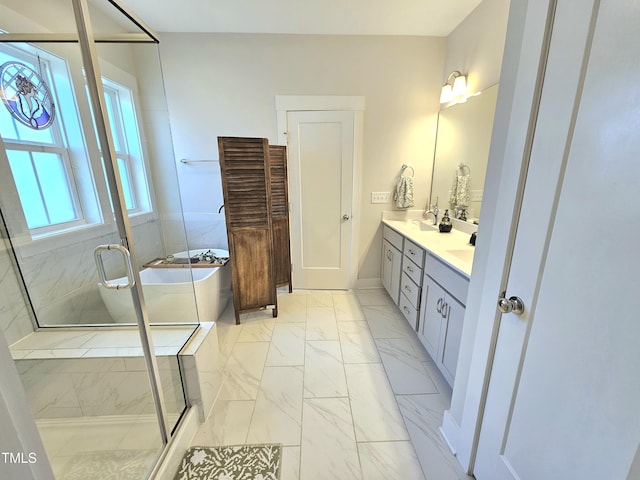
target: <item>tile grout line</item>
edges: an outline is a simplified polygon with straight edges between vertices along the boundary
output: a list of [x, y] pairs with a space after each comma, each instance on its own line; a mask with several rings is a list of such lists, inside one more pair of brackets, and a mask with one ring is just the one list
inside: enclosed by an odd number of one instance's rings
[[[360, 451], [358, 447], [358, 440], [355, 425], [350, 390], [349, 383], [347, 379], [346, 369], [346, 365], [344, 361], [344, 356], [342, 346], [342, 340], [338, 329], [338, 333], [343, 372], [345, 377], [345, 382], [347, 393], [347, 397], [349, 405], [349, 409], [351, 418], [352, 427], [354, 438], [355, 448], [361, 479], [363, 472], [362, 467], [362, 463], [360, 455]], [[335, 304], [334, 306], [334, 315], [335, 313]], [[357, 304], [360, 304], [359, 299]]]
[[307, 351], [306, 338], [306, 329], [308, 317], [308, 296], [305, 300], [305, 331], [304, 340], [303, 363], [303, 376], [302, 383], [301, 400], [300, 433], [300, 442], [298, 460], [298, 480], [299, 480], [302, 470], [302, 462], [303, 440], [304, 411], [304, 401], [306, 365], [306, 355]]
[[[379, 360], [372, 363], [380, 363], [384, 370], [389, 390], [393, 396], [396, 407], [401, 416], [408, 439], [358, 441], [353, 414], [351, 391], [347, 381], [346, 366], [351, 365], [344, 362], [344, 336], [338, 328], [338, 339], [308, 339], [307, 323], [309, 310], [308, 296], [305, 300], [304, 312], [305, 320], [301, 322], [283, 322], [279, 325], [294, 323], [304, 323], [304, 329], [302, 356], [302, 365], [272, 365], [276, 367], [302, 367], [302, 378], [300, 424], [299, 440], [298, 445], [283, 445], [283, 450], [298, 447], [297, 467], [299, 480], [302, 469], [302, 461], [304, 410], [305, 400], [324, 399], [348, 399], [355, 448], [361, 477], [364, 473], [362, 461], [360, 454], [362, 444], [409, 443], [414, 456], [418, 462], [423, 478], [427, 478], [422, 464], [417, 457], [416, 447], [412, 438], [408, 433], [407, 420], [401, 409], [398, 401], [400, 397], [406, 397], [426, 395], [442, 395], [436, 381], [432, 380], [436, 389], [436, 393], [424, 393], [396, 394], [392, 386], [389, 371], [382, 360], [379, 345], [372, 333], [369, 319], [358, 295], [353, 291], [353, 296], [364, 317], [357, 321], [366, 324], [366, 331], [373, 340]], [[337, 341], [339, 346], [343, 373], [345, 378], [347, 396], [315, 397], [305, 398], [305, 376], [307, 365], [308, 342], [313, 341], [322, 342]], [[256, 413], [257, 398], [261, 390], [264, 379], [264, 374], [267, 367], [268, 353], [272, 343], [275, 327], [279, 324], [276, 319], [269, 341], [269, 347], [263, 363], [256, 398], [252, 400], [253, 404], [244, 443], [247, 444], [250, 429]], [[226, 370], [234, 348], [238, 345], [242, 330], [231, 338], [233, 339], [229, 346], [229, 353], [224, 360], [223, 372]], [[340, 323], [354, 323], [352, 318], [346, 321], [338, 322], [335, 300], [335, 293], [331, 292], [331, 296], [333, 316], [337, 328]], [[427, 361], [423, 361], [416, 349], [416, 345], [409, 341], [409, 355], [424, 365]], [[357, 362], [352, 365], [369, 365], [373, 362]], [[425, 366], [426, 372], [431, 379], [431, 374]], [[283, 308], [281, 313], [285, 313], [287, 308]], [[294, 461], [287, 464], [293, 467]], [[265, 319], [259, 319], [260, 323]], [[242, 329], [247, 325], [243, 324]]]
[[[415, 458], [418, 459], [417, 451], [412, 438], [409, 432], [406, 419], [398, 402], [398, 398], [393, 389], [389, 375], [387, 369], [382, 361], [382, 357], [379, 350], [378, 344], [374, 338], [374, 343], [378, 352], [378, 355], [380, 355], [381, 361], [389, 387], [393, 395], [393, 398], [397, 409], [400, 414], [406, 432], [409, 439], [408, 441], [413, 451]], [[418, 463], [424, 479], [427, 479], [427, 476], [422, 465], [422, 462], [418, 461]], [[366, 317], [366, 311], [365, 314], [365, 319]]]

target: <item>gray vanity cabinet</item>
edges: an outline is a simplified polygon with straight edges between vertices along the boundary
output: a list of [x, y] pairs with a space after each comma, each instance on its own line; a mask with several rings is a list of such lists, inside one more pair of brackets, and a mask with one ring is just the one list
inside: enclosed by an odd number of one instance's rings
[[418, 330], [418, 324], [421, 299], [424, 260], [426, 255], [425, 250], [408, 239], [405, 238], [404, 242], [402, 264], [402, 273], [400, 287], [399, 308], [413, 330]]
[[448, 379], [451, 386], [453, 386], [459, 355], [463, 323], [464, 322], [465, 308], [457, 299], [449, 295], [445, 295], [442, 309], [444, 321], [443, 326], [444, 330], [441, 335], [441, 344], [439, 347], [439, 362], [444, 376]]
[[422, 295], [422, 306], [418, 331], [418, 337], [449, 384], [453, 386], [457, 364], [465, 311], [465, 305], [469, 280], [448, 267], [432, 255], [427, 255]]
[[446, 263], [440, 257], [384, 224], [383, 229], [382, 269], [382, 284], [393, 300], [449, 384], [453, 386], [458, 359], [469, 282], [469, 278]]
[[442, 314], [442, 305], [443, 299], [446, 295], [446, 291], [428, 275], [425, 274], [423, 288], [424, 294], [423, 309], [419, 331], [419, 338], [429, 354], [434, 360], [438, 358], [438, 352], [440, 345], [440, 338], [443, 321]]
[[392, 229], [384, 225], [383, 230], [382, 274], [382, 282], [384, 287], [395, 303], [399, 305], [399, 296], [401, 276], [402, 258], [402, 253], [404, 241], [403, 237]]

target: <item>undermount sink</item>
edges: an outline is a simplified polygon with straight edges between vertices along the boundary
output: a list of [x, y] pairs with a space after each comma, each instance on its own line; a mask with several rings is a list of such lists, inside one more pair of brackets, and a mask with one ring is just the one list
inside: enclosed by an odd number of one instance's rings
[[459, 249], [461, 250], [447, 250], [447, 254], [448, 253], [454, 256], [463, 261], [468, 262], [472, 262], [473, 260], [474, 254], [474, 250], [464, 249], [465, 250]]
[[435, 225], [421, 221], [419, 223], [419, 227], [421, 231], [439, 231], [439, 229], [438, 225]]

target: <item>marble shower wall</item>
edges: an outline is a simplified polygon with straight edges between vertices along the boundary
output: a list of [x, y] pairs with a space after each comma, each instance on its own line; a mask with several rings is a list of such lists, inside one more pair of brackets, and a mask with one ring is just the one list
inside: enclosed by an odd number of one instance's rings
[[[215, 248], [228, 249], [228, 244], [224, 210], [218, 211], [224, 203], [222, 192], [222, 183], [219, 163], [215, 161], [200, 163], [178, 163], [177, 170], [180, 183], [180, 192], [184, 213], [184, 220], [189, 245], [194, 248]], [[217, 146], [213, 145], [209, 156], [212, 158], [217, 156]]]
[[[144, 357], [110, 357], [109, 358], [23, 359], [16, 360], [16, 365], [25, 389], [31, 410], [36, 419], [53, 418], [73, 418], [87, 416], [128, 415], [151, 414], [155, 412]], [[177, 356], [157, 356], [158, 367], [165, 398], [165, 405], [169, 414], [180, 414], [185, 404]]]
[[215, 213], [185, 213], [185, 224], [189, 245], [193, 248], [218, 248], [228, 250], [228, 243], [225, 219], [223, 212], [221, 214]]
[[3, 239], [0, 243], [0, 329], [9, 345], [17, 341], [33, 331], [32, 323], [30, 319], [28, 309], [21, 291], [20, 285], [10, 258], [6, 244]]
[[201, 424], [204, 423], [209, 416], [222, 385], [222, 379], [223, 361], [220, 354], [216, 322], [202, 322], [198, 331], [191, 339], [187, 347], [181, 352], [180, 357], [182, 362], [185, 384], [190, 405], [197, 408]]

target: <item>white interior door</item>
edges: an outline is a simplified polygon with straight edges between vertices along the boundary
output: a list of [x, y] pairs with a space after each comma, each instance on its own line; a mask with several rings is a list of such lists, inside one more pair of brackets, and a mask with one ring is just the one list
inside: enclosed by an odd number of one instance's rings
[[[627, 479], [640, 441], [640, 382], [637, 371], [640, 364], [640, 305], [637, 244], [640, 233], [639, 183], [640, 175], [639, 95], [640, 55], [637, 26], [640, 22], [640, 8], [637, 3], [624, 0], [558, 0], [516, 239], [506, 292], [524, 299], [524, 315], [502, 314], [474, 469], [477, 480]], [[546, 2], [529, 2], [529, 13], [544, 20]]]
[[289, 168], [290, 180], [289, 184], [291, 208], [290, 216], [291, 222], [292, 282], [296, 288], [322, 289], [349, 289], [350, 281], [352, 231], [353, 166], [354, 162], [354, 113], [350, 111], [289, 111], [287, 117]]

